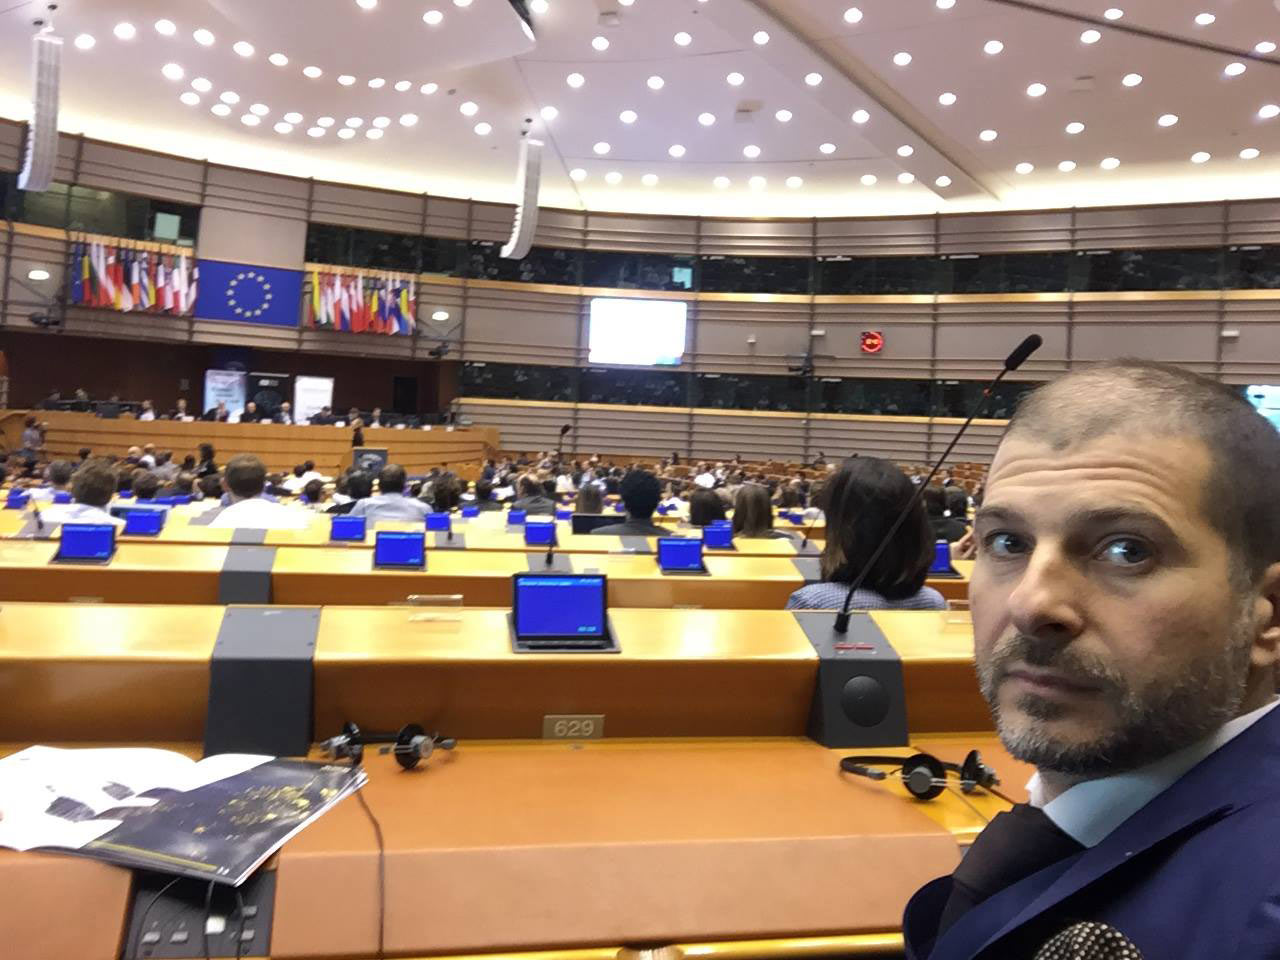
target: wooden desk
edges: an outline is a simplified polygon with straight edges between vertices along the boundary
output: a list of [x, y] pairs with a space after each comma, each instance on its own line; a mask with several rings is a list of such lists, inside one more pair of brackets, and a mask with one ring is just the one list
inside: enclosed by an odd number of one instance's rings
[[121, 543], [109, 565], [66, 565], [49, 563], [57, 548], [57, 543], [48, 541], [11, 541], [0, 541], [0, 600], [43, 601], [61, 601], [92, 599], [115, 603], [212, 604], [218, 603], [218, 576], [227, 557], [227, 547]]

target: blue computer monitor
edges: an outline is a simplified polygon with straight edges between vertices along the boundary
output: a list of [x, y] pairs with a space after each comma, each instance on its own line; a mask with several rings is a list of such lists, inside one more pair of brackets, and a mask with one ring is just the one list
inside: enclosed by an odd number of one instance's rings
[[936, 540], [934, 558], [929, 569], [929, 574], [947, 576], [960, 576], [954, 568], [951, 561], [950, 544], [945, 540]]
[[517, 639], [553, 639], [557, 638], [604, 639], [607, 635], [606, 600], [606, 579], [602, 574], [554, 575], [527, 573], [514, 575], [513, 600], [513, 621]]
[[479, 507], [472, 505], [474, 506], [464, 506], [461, 510], [461, 516], [464, 518], [471, 518], [478, 517], [480, 512]]
[[6, 499], [5, 504], [5, 509], [21, 509], [25, 507], [30, 500], [30, 496], [23, 492], [16, 490], [11, 490]]
[[536, 521], [530, 521], [525, 524], [525, 544], [533, 546], [546, 546], [553, 545], [556, 541], [556, 526], [554, 522]]
[[422, 569], [425, 565], [425, 533], [384, 531], [376, 533], [375, 540], [374, 563], [375, 568], [402, 569]]
[[525, 523], [527, 518], [527, 510], [517, 510], [513, 509], [508, 512], [507, 522], [511, 525], [521, 525]]
[[702, 553], [704, 544], [700, 539], [672, 537], [660, 537], [657, 542], [658, 546], [658, 565], [663, 572], [676, 573], [701, 572], [705, 570]]
[[703, 533], [703, 546], [710, 549], [733, 549], [733, 536], [731, 524], [714, 523], [705, 527]]
[[554, 517], [558, 520], [571, 520], [574, 512], [572, 508], [568, 508], [564, 509], [557, 509]]
[[442, 513], [431, 513], [426, 516], [426, 529], [429, 531], [442, 532], [451, 532], [451, 518], [450, 514], [441, 512]]
[[165, 524], [167, 514], [166, 510], [136, 509], [127, 512], [125, 516], [125, 525], [123, 533], [127, 535], [154, 536], [161, 532]]
[[61, 526], [61, 538], [58, 552], [54, 559], [59, 562], [105, 563], [110, 560], [115, 550], [116, 525], [112, 524], [86, 524], [66, 523]]
[[56, 491], [53, 496], [52, 501], [54, 505], [60, 505], [69, 504], [73, 502], [71, 493], [66, 491]]
[[363, 516], [335, 515], [331, 521], [331, 541], [342, 542], [362, 542], [366, 539], [367, 525], [367, 518]]

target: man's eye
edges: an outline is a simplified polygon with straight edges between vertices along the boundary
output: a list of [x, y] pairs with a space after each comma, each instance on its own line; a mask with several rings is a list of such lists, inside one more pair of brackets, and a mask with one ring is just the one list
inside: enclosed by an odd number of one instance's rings
[[983, 542], [986, 552], [995, 557], [1002, 558], [1016, 556], [1027, 552], [1027, 545], [1025, 540], [1016, 534], [1005, 532], [997, 532], [988, 535]]
[[1109, 563], [1124, 566], [1136, 566], [1152, 558], [1152, 551], [1140, 540], [1129, 537], [1121, 537], [1109, 541], [1103, 545], [1098, 554], [1099, 558]]

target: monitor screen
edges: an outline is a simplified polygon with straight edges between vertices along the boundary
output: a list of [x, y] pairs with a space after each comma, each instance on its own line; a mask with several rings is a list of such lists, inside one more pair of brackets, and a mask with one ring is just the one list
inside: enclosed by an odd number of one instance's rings
[[332, 518], [331, 525], [331, 541], [364, 542], [366, 535], [366, 517], [360, 516], [337, 515]]
[[513, 612], [516, 633], [519, 638], [542, 637], [602, 637], [606, 635], [605, 577], [600, 575], [561, 575], [517, 574], [514, 578]]
[[[589, 324], [589, 362], [593, 364], [660, 365], [674, 366], [681, 363], [686, 341], [687, 303], [679, 301], [606, 298], [593, 298], [590, 303]], [[644, 335], [638, 338], [635, 332], [643, 330]]]
[[447, 513], [431, 513], [426, 516], [426, 528], [429, 531], [444, 532], [451, 532], [451, 516]]
[[470, 518], [477, 517], [480, 512], [479, 508], [476, 506], [464, 506], [461, 510], [461, 516], [464, 518]]
[[158, 535], [165, 525], [166, 513], [162, 510], [130, 510], [125, 517], [125, 526], [123, 532], [129, 535]]
[[547, 546], [555, 543], [555, 524], [550, 522], [531, 521], [525, 524], [525, 541], [527, 545], [534, 545]]
[[701, 540], [689, 538], [670, 538], [664, 537], [658, 539], [658, 564], [663, 571], [701, 571], [703, 567], [702, 551], [703, 545]]
[[395, 567], [422, 568], [425, 563], [425, 537], [424, 533], [404, 532], [378, 532], [375, 541], [374, 563], [375, 567]]
[[703, 535], [703, 542], [705, 547], [710, 548], [726, 549], [732, 547], [732, 526], [727, 524], [712, 524], [704, 528]]
[[526, 523], [527, 512], [524, 510], [513, 510], [508, 511], [508, 517], [507, 522], [511, 525], [520, 525]]
[[61, 543], [57, 558], [65, 560], [83, 560], [90, 561], [109, 560], [114, 551], [116, 527], [112, 524], [71, 524], [63, 524], [61, 531]]
[[934, 559], [928, 571], [932, 573], [949, 573], [952, 569], [950, 549], [949, 543], [945, 540], [938, 540], [935, 544], [935, 548]]

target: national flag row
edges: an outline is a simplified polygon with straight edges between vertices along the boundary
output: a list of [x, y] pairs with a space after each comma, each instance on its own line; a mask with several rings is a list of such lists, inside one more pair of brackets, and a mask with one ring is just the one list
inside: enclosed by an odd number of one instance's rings
[[373, 333], [393, 335], [411, 335], [416, 328], [416, 299], [413, 279], [399, 277], [313, 271], [310, 277], [311, 291], [307, 302], [306, 319], [308, 327], [330, 329], [358, 333]]
[[100, 242], [77, 242], [72, 245], [70, 268], [70, 298], [73, 305], [113, 309], [124, 312], [145, 312], [190, 315], [195, 306], [199, 269], [185, 256], [138, 250]]

